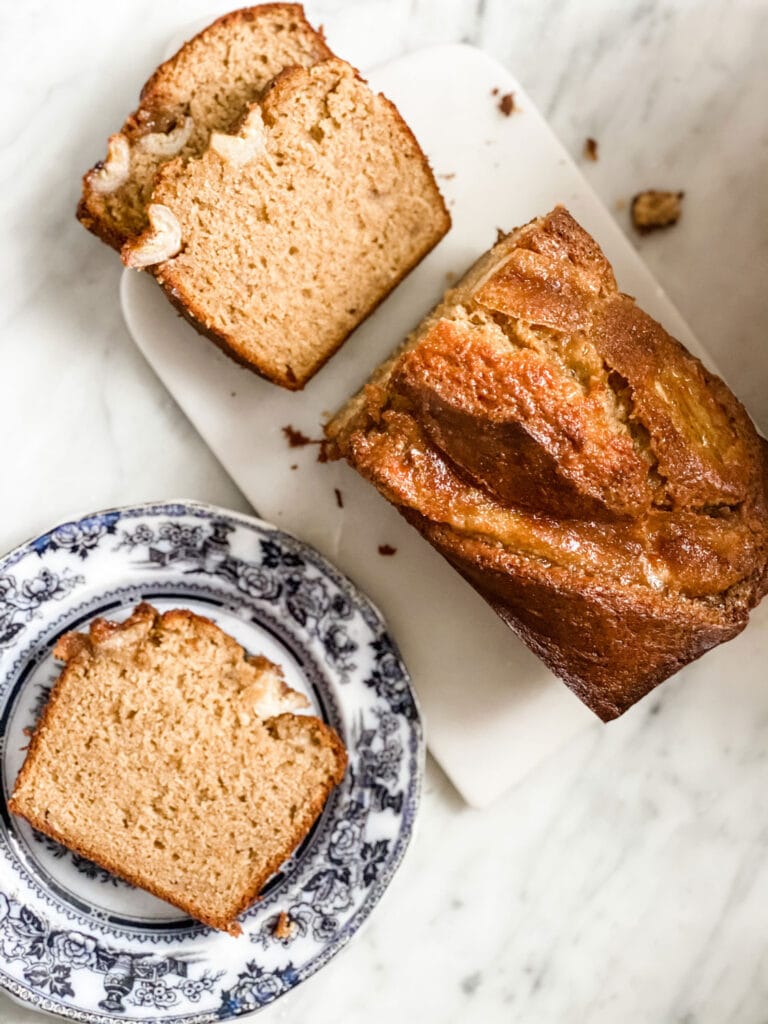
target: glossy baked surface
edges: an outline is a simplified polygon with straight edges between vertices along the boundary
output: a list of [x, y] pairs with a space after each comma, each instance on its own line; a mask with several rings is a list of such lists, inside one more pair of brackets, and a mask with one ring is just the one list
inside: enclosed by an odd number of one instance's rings
[[764, 589], [768, 532], [764, 447], [745, 411], [726, 386], [617, 288], [612, 270], [595, 241], [561, 207], [500, 240], [328, 428], [340, 452], [388, 497], [462, 572], [536, 651], [602, 718], [613, 718], [677, 668], [739, 632]]

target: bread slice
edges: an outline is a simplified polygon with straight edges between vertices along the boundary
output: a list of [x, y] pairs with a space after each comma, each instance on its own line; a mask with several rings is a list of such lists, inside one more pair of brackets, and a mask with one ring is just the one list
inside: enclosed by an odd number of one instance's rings
[[195, 161], [167, 163], [158, 175], [149, 211], [152, 228], [123, 248], [123, 260], [132, 267], [149, 266], [173, 303], [202, 331], [240, 362], [285, 388], [300, 389], [356, 327], [444, 235], [451, 221], [426, 159], [395, 107], [381, 95], [374, 95], [352, 67], [334, 57], [308, 68], [296, 67], [284, 70], [250, 109], [236, 135], [213, 134], [206, 154]]
[[305, 697], [286, 686], [280, 669], [263, 657], [248, 657], [237, 642], [207, 619], [181, 609], [160, 614], [148, 604], [140, 604], [123, 624], [96, 619], [87, 634], [67, 633], [56, 643], [55, 656], [66, 663], [34, 734], [8, 807], [36, 828], [108, 870], [149, 891], [212, 927], [240, 934], [237, 916], [254, 901], [266, 881], [305, 837], [346, 768], [346, 752], [336, 733], [316, 717], [292, 713], [308, 705]]
[[85, 175], [77, 216], [84, 226], [119, 251], [127, 239], [141, 233], [148, 225], [146, 210], [156, 172], [163, 163], [177, 156], [184, 161], [205, 151], [212, 131], [226, 131], [239, 119], [269, 81], [286, 66], [308, 65], [332, 55], [321, 35], [307, 23], [301, 5], [277, 3], [238, 10], [224, 16], [197, 35], [157, 69], [142, 90], [139, 107], [127, 119], [120, 132], [110, 137], [108, 155]]
[[744, 408], [723, 383], [620, 290], [599, 246], [562, 206], [504, 237], [475, 264], [399, 350], [328, 424], [329, 454], [345, 457], [445, 556], [531, 648], [601, 719], [615, 718], [679, 668], [740, 632], [768, 587], [768, 445], [757, 434]]

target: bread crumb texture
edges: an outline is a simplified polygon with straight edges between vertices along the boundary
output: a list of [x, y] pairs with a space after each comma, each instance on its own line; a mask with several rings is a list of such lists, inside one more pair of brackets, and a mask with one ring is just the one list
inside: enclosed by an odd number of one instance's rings
[[[157, 176], [151, 203], [166, 208], [179, 225], [181, 244], [178, 254], [169, 246], [167, 260], [158, 262], [152, 271], [174, 304], [200, 329], [240, 362], [286, 388], [300, 389], [363, 319], [446, 232], [451, 222], [431, 171], [418, 144], [392, 104], [372, 92], [349, 64], [332, 58], [309, 68], [293, 67], [282, 72], [246, 114], [235, 135], [213, 135], [207, 152], [196, 160], [168, 162]], [[123, 259], [130, 263], [156, 240], [151, 230], [124, 246]]]
[[266, 4], [232, 12], [219, 19], [189, 41], [176, 54], [158, 68], [142, 89], [139, 107], [127, 119], [119, 133], [111, 137], [107, 157], [85, 174], [78, 217], [86, 227], [118, 250], [129, 239], [142, 233], [148, 226], [147, 211], [157, 170], [167, 161], [178, 158], [182, 163], [206, 151], [212, 132], [227, 132], [275, 75], [288, 65], [309, 65], [332, 55], [321, 35], [307, 23], [300, 4]]
[[682, 213], [683, 192], [648, 190], [634, 196], [631, 206], [631, 216], [634, 227], [642, 234], [669, 227], [677, 223]]
[[65, 634], [53, 653], [66, 663], [38, 725], [10, 802], [11, 811], [28, 819], [32, 826], [132, 883], [142, 887], [212, 927], [239, 934], [237, 915], [253, 902], [266, 881], [305, 836], [346, 769], [346, 753], [336, 733], [316, 717], [294, 713], [308, 706], [306, 698], [288, 687], [278, 666], [264, 658], [247, 656], [241, 646], [209, 620], [182, 609], [160, 613], [144, 603], [122, 624], [95, 619], [87, 634]]

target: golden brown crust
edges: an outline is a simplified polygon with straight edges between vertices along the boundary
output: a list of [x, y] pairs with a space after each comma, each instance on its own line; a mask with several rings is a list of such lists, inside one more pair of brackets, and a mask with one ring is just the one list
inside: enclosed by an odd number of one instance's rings
[[[319, 816], [333, 788], [343, 780], [347, 765], [346, 749], [332, 728], [314, 716], [302, 716], [302, 720], [320, 733], [323, 743], [332, 753], [335, 769], [325, 782], [317, 797], [304, 807], [285, 849], [269, 861], [265, 868], [254, 877], [246, 893], [225, 916], [213, 916], [191, 897], [181, 901], [177, 893], [171, 892], [104, 856], [96, 841], [92, 844], [62, 833], [16, 797], [34, 770], [38, 753], [67, 682], [69, 672], [77, 669], [83, 659], [89, 659], [100, 647], [134, 643], [160, 627], [186, 622], [222, 633], [213, 622], [186, 609], [176, 609], [160, 614], [150, 604], [142, 603], [135, 608], [131, 616], [121, 624], [100, 618], [92, 621], [87, 634], [73, 632], [62, 635], [55, 645], [54, 656], [66, 664], [55, 684], [31, 738], [25, 761], [18, 776], [8, 806], [11, 813], [26, 819], [32, 827], [110, 872], [170, 903], [205, 924], [238, 936], [242, 931], [236, 917], [254, 902], [263, 886], [285, 860], [287, 848], [294, 849], [309, 831]], [[277, 736], [296, 719], [292, 714], [281, 714], [267, 720], [268, 730]], [[248, 659], [254, 666], [266, 660], [257, 656]]]
[[400, 350], [326, 427], [336, 452], [370, 480], [461, 573], [524, 640], [603, 719], [615, 718], [670, 674], [745, 628], [749, 612], [768, 587], [768, 447], [757, 435], [745, 411], [723, 383], [616, 288], [611, 269], [597, 245], [562, 207], [498, 241]]

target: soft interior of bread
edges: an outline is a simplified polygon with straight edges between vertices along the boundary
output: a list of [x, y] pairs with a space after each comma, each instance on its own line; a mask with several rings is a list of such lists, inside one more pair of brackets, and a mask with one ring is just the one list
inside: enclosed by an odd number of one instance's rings
[[396, 505], [458, 535], [488, 542], [487, 552], [502, 551], [543, 568], [677, 596], [725, 601], [728, 590], [753, 573], [765, 544], [762, 452], [748, 417], [726, 387], [617, 289], [610, 267], [596, 244], [561, 208], [504, 238], [476, 264], [403, 346], [327, 426], [337, 449]]
[[223, 338], [236, 355], [272, 379], [292, 388], [304, 382], [397, 282], [447, 230], [449, 220], [431, 174], [413, 137], [387, 99], [372, 93], [347, 64], [331, 59], [306, 70], [296, 68], [282, 74], [262, 99], [263, 147], [260, 155], [240, 166], [211, 150], [179, 174], [172, 164], [163, 172], [152, 199], [170, 208], [182, 225], [183, 252], [157, 268], [157, 277], [205, 329]]
[[286, 66], [310, 64], [331, 54], [320, 36], [306, 23], [299, 5], [277, 4], [238, 11], [218, 21], [188, 43], [155, 72], [142, 93], [142, 104], [122, 129], [131, 146], [130, 178], [112, 193], [88, 196], [88, 206], [120, 241], [139, 234], [147, 227], [146, 209], [158, 168], [171, 157], [153, 154], [141, 141], [149, 134], [171, 132], [191, 116], [192, 132], [177, 156], [185, 161], [204, 152], [213, 131], [228, 131], [276, 74]]
[[312, 825], [340, 771], [339, 741], [329, 741], [330, 730], [318, 719], [289, 713], [262, 720], [256, 712], [265, 687], [273, 688], [276, 667], [264, 659], [245, 661], [241, 647], [215, 627], [185, 613], [170, 613], [158, 620], [147, 615], [98, 644], [83, 644], [69, 661], [32, 748], [30, 769], [22, 774], [12, 808], [55, 837], [113, 871], [219, 927], [227, 927]]

